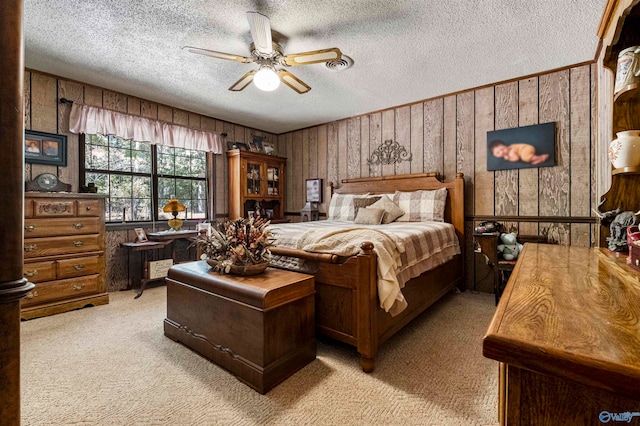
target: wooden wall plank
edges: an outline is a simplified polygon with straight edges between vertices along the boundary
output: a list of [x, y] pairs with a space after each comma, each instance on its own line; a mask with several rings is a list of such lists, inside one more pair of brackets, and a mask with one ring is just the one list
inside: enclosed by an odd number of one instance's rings
[[570, 193], [569, 183], [570, 163], [570, 136], [569, 131], [570, 127], [569, 100], [569, 71], [566, 70], [540, 76], [540, 123], [556, 122], [557, 135], [556, 140], [556, 167], [546, 167], [540, 169], [540, 215], [570, 215], [569, 201]]
[[124, 113], [127, 113], [127, 96], [123, 94], [116, 92], [106, 90], [102, 90], [102, 106], [105, 108]]
[[[384, 142], [388, 140], [395, 141], [395, 115], [394, 110], [389, 109], [389, 110], [382, 111], [381, 122], [381, 141]], [[395, 168], [393, 164], [387, 165], [382, 164], [382, 176], [387, 176], [395, 174]]]
[[493, 86], [475, 91], [475, 183], [474, 188], [475, 214], [480, 215], [494, 215], [494, 172], [487, 170], [487, 140], [486, 135], [488, 131], [494, 130], [494, 91]]
[[590, 67], [587, 65], [570, 69], [570, 166], [568, 179], [570, 175], [570, 215], [575, 216], [589, 216], [591, 212], [591, 131], [590, 125], [591, 117], [591, 96]]
[[[78, 191], [80, 182], [78, 174], [79, 166], [79, 134], [74, 134], [69, 132], [69, 117], [71, 110], [71, 104], [66, 103], [64, 104], [58, 104], [58, 133], [67, 135], [67, 167], [63, 167], [59, 168], [59, 176], [62, 181], [72, 185], [72, 191]], [[58, 98], [65, 98], [75, 102], [82, 103], [84, 94], [83, 86], [79, 83], [63, 80], [58, 80]]]
[[318, 143], [317, 151], [318, 159], [317, 163], [318, 165], [317, 176], [325, 179], [324, 184], [325, 185], [324, 192], [323, 203], [320, 204], [319, 209], [320, 212], [327, 212], [328, 207], [330, 200], [330, 193], [326, 190], [326, 186], [330, 180], [328, 176], [327, 165], [328, 154], [327, 153], [327, 125], [323, 124], [318, 127], [318, 135], [317, 139]]
[[423, 151], [424, 155], [423, 162], [423, 168], [425, 172], [437, 172], [442, 176], [444, 173], [444, 155], [443, 151], [444, 143], [444, 98], [439, 98], [424, 102], [424, 146]]
[[[526, 216], [536, 216], [538, 213], [538, 202], [539, 198], [538, 194], [539, 170], [538, 168], [519, 169], [519, 214]], [[525, 126], [538, 124], [538, 77], [532, 77], [518, 82], [519, 88], [519, 126]], [[525, 222], [520, 222], [520, 233], [524, 235], [539, 235], [539, 228], [537, 223]]]
[[574, 246], [587, 247], [591, 247], [591, 225], [584, 223], [571, 223], [570, 226], [570, 245]]
[[140, 116], [141, 114], [141, 99], [132, 96], [128, 96], [127, 99], [127, 113], [133, 115]]
[[292, 161], [290, 162], [293, 172], [293, 185], [291, 194], [292, 200], [292, 211], [298, 211], [304, 207], [305, 200], [305, 196], [303, 192], [303, 152], [302, 131], [297, 131], [293, 133], [292, 148]]
[[250, 132], [247, 132], [245, 127], [240, 125], [233, 125], [234, 129], [235, 141], [247, 143], [251, 138]]
[[[309, 133], [309, 129], [302, 129], [302, 152], [301, 165], [302, 173], [300, 185], [301, 185], [301, 202], [306, 202], [306, 180], [310, 178], [309, 164], [310, 150]], [[301, 208], [305, 206], [303, 205]]]
[[360, 154], [360, 177], [366, 177], [370, 176], [368, 160], [370, 155], [369, 148], [370, 150], [370, 116], [366, 115], [360, 117], [360, 139], [361, 143]]
[[[404, 106], [395, 109], [395, 136], [394, 140], [400, 144], [400, 146], [404, 147], [409, 155], [412, 151], [411, 140], [411, 110], [410, 106]], [[411, 173], [411, 161], [403, 160], [395, 164], [395, 174], [407, 174]]]
[[[598, 138], [598, 103], [596, 98], [597, 92], [597, 64], [591, 64], [590, 72], [591, 88], [590, 87], [591, 97], [591, 107], [590, 138], [591, 146], [590, 150], [591, 154], [590, 163], [590, 168], [591, 174], [590, 178], [591, 192], [591, 202], [594, 208], [598, 204], [599, 200], [598, 185]], [[596, 226], [592, 224], [591, 228], [592, 232], [591, 241], [591, 247], [596, 246], [600, 243], [597, 240]], [[590, 216], [595, 216], [593, 210], [590, 210]]]
[[[173, 117], [172, 122], [175, 124], [183, 126], [188, 126], [188, 114], [185, 110], [174, 109], [173, 112]], [[232, 124], [231, 127], [235, 127]], [[238, 141], [235, 138], [234, 141]]]
[[37, 73], [32, 73], [31, 84], [31, 120], [32, 130], [53, 133], [57, 133], [58, 110], [57, 109], [58, 104], [57, 93], [57, 80], [50, 76]]
[[309, 129], [308, 141], [309, 153], [307, 160], [308, 178], [319, 178], [318, 171], [318, 126], [313, 128]]
[[154, 102], [143, 100], [141, 100], [141, 116], [152, 119], [157, 120], [158, 118], [158, 104]]
[[294, 176], [293, 172], [294, 168], [293, 141], [293, 133], [287, 133], [285, 140], [285, 155], [287, 159], [286, 176], [287, 178], [285, 184], [286, 190], [285, 197], [285, 211], [292, 212], [295, 210], [294, 205]]
[[92, 86], [88, 86], [84, 85], [84, 104], [92, 106], [103, 107], [103, 90]]
[[418, 103], [410, 105], [410, 142], [412, 159], [410, 163], [410, 168], [409, 173], [422, 173], [424, 169], [424, 107], [422, 103]]
[[173, 121], [173, 110], [172, 108], [165, 105], [160, 104], [159, 106], [158, 104], [158, 120], [170, 123], [174, 122]]
[[[512, 82], [495, 86], [495, 129], [499, 130], [502, 129], [514, 128], [518, 126], [518, 82]], [[500, 215], [518, 215], [518, 170], [501, 170], [495, 172], [495, 214]]]
[[25, 70], [24, 77], [24, 85], [23, 89], [24, 97], [24, 125], [25, 129], [31, 129], [31, 72]]
[[475, 92], [467, 92], [456, 96], [456, 171], [464, 173], [465, 185], [465, 215], [474, 215], [474, 144], [475, 146], [474, 98]]
[[327, 180], [335, 185], [336, 188], [340, 186], [338, 171], [338, 122], [332, 122], [327, 125]]
[[455, 178], [457, 170], [456, 149], [457, 144], [456, 135], [457, 124], [456, 109], [456, 95], [444, 97], [443, 133], [444, 137], [443, 142], [443, 160], [444, 180], [452, 180]]
[[356, 178], [361, 176], [361, 163], [360, 165], [361, 156], [360, 121], [360, 117], [353, 117], [346, 120], [347, 132], [347, 178]]
[[[371, 156], [376, 149], [381, 145], [382, 141], [382, 114], [380, 112], [369, 115], [369, 155]], [[382, 172], [382, 166], [378, 164], [377, 165], [369, 164], [369, 176], [381, 176]]]

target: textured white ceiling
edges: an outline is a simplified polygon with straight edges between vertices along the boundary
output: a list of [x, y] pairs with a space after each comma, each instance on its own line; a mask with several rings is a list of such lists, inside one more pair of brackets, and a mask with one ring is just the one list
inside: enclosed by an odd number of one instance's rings
[[[25, 65], [30, 68], [81, 81], [270, 132], [279, 133], [560, 67], [594, 59], [598, 41], [596, 31], [607, 0], [278, 0], [232, 1], [174, 0], [25, 0]], [[275, 40], [280, 42], [286, 54], [332, 47], [337, 47], [356, 61], [352, 68], [339, 72], [328, 71], [322, 63], [288, 69], [313, 88], [308, 94], [300, 95], [282, 84], [275, 92], [261, 92], [252, 84], [240, 93], [226, 90], [245, 73], [258, 66], [221, 60], [189, 53], [180, 49], [185, 45], [249, 56], [250, 37], [246, 11], [259, 11], [270, 18]]]

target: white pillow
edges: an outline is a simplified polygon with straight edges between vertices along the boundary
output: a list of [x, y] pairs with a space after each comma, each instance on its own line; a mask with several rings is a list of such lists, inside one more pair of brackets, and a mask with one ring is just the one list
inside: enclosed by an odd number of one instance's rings
[[357, 214], [354, 222], [357, 224], [366, 224], [377, 225], [381, 224], [385, 211], [384, 209], [370, 208], [360, 208]]
[[380, 209], [380, 208], [385, 210], [382, 221], [383, 224], [387, 224], [392, 222], [404, 214], [404, 211], [400, 208], [387, 196], [383, 194], [379, 200], [370, 206], [366, 207], [366, 209]]
[[394, 201], [405, 213], [396, 220], [399, 222], [412, 222], [433, 221], [444, 222], [444, 214], [447, 191], [446, 187], [435, 190], [421, 190], [410, 192], [395, 191]]

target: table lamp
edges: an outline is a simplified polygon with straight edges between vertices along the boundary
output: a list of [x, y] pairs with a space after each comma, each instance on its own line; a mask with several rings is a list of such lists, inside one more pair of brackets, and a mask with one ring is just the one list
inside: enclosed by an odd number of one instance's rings
[[181, 212], [186, 211], [186, 206], [178, 202], [177, 198], [171, 198], [167, 204], [163, 208], [163, 212], [172, 214], [173, 218], [169, 219], [168, 225], [173, 231], [177, 231], [182, 227], [183, 220], [177, 218], [178, 213]]

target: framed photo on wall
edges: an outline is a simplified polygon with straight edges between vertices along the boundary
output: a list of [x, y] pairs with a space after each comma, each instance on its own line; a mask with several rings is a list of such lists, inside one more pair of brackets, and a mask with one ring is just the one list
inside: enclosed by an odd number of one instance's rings
[[529, 168], [548, 167], [555, 166], [555, 144], [556, 122], [541, 124], [487, 132], [487, 171]]
[[29, 130], [25, 130], [25, 136], [24, 140], [25, 150], [25, 161], [29, 163], [50, 165], [67, 167], [67, 136]]
[[315, 179], [306, 179], [306, 202], [322, 203], [322, 179], [317, 178]]

